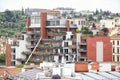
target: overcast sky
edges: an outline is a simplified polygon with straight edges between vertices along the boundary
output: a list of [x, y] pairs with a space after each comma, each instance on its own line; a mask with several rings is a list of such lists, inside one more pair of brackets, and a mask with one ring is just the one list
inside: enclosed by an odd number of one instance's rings
[[113, 12], [120, 12], [120, 0], [0, 0], [0, 11], [3, 11], [7, 9], [12, 10], [20, 10], [23, 8], [21, 7], [26, 8], [37, 8], [52, 9], [58, 7], [69, 7], [74, 8], [78, 11], [83, 10], [94, 10], [98, 9], [109, 10]]

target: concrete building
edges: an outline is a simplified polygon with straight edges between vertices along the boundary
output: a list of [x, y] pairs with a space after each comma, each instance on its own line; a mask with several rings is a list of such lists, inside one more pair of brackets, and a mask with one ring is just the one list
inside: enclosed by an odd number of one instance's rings
[[[47, 61], [53, 61], [64, 62], [64, 56], [62, 55], [68, 54], [68, 44], [71, 44], [71, 41], [68, 39], [71, 39], [71, 36], [76, 36], [74, 35], [77, 27], [74, 25], [70, 25], [68, 20], [64, 19], [60, 19], [59, 17], [59, 13], [58, 11], [54, 11], [48, 10], [46, 11], [33, 13], [31, 16], [28, 16], [27, 21], [26, 29], [27, 31], [25, 35], [24, 33], [24, 38], [23, 42], [18, 39], [16, 40], [16, 44], [18, 45], [19, 43], [19, 46], [14, 46], [14, 45], [10, 43], [13, 42], [14, 44], [14, 40], [9, 40], [9, 42], [6, 46], [7, 49], [6, 50], [7, 55], [6, 56], [6, 65], [11, 66], [9, 65], [13, 65], [22, 64], [26, 62], [33, 50], [34, 50], [34, 52], [31, 57], [30, 56], [29, 62], [32, 62], [38, 64], [42, 61], [46, 60]], [[68, 56], [66, 60], [71, 60]], [[66, 34], [67, 32], [67, 36]], [[39, 41], [40, 39], [40, 43]], [[38, 46], [37, 44], [38, 42]], [[62, 54], [59, 54], [60, 53]]]
[[112, 61], [117, 62], [119, 62], [120, 60], [120, 33], [119, 35], [118, 33], [113, 35], [109, 38], [111, 38], [112, 46]]
[[112, 19], [100, 20], [100, 25], [101, 23], [100, 27], [102, 28], [106, 27], [107, 28], [112, 28], [110, 29], [118, 28], [118, 26], [120, 23], [120, 18], [116, 18]]
[[86, 26], [86, 18], [71, 18], [73, 19], [69, 19], [71, 25], [73, 25], [77, 26], [78, 29], [81, 29], [82, 27]]
[[76, 32], [77, 26], [80, 28], [86, 24], [85, 19], [61, 19], [58, 11], [51, 10], [47, 10], [45, 11], [37, 12], [33, 12], [32, 15], [31, 15], [27, 17], [26, 28], [26, 33], [20, 34], [19, 35], [14, 37], [17, 39], [9, 40], [6, 46], [6, 65], [8, 66], [21, 64], [29, 62], [32, 63], [38, 64], [43, 61], [49, 61], [53, 62], [64, 63], [80, 61], [86, 62], [89, 61], [94, 61], [103, 62], [112, 61], [112, 46], [110, 42], [110, 38], [102, 35], [102, 33], [97, 36], [84, 36], [80, 34], [76, 35]]
[[84, 10], [83, 10], [79, 12], [83, 15], [93, 15], [94, 11]]
[[19, 64], [23, 64], [23, 63], [16, 59], [20, 58], [25, 59], [25, 56], [21, 53], [24, 51], [29, 51], [26, 47], [27, 41], [26, 40], [27, 36], [26, 33], [17, 33], [16, 35], [15, 33], [14, 39], [8, 39], [8, 42], [6, 46], [6, 65], [8, 66], [12, 66], [10, 65], [14, 66]]

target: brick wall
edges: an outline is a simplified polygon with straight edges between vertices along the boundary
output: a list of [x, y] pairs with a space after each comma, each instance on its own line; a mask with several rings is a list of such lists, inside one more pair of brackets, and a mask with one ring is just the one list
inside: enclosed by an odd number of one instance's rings
[[96, 42], [103, 42], [103, 60], [104, 62], [109, 61], [111, 62], [112, 60], [112, 45], [110, 41], [110, 37], [102, 36], [98, 36], [94, 37], [87, 37], [87, 60], [91, 60], [96, 61]]
[[40, 20], [41, 24], [40, 27], [41, 25], [40, 33], [41, 31], [41, 37], [43, 38], [47, 38], [47, 31], [46, 26], [47, 14], [46, 12], [41, 12], [40, 18], [41, 16], [41, 22]]
[[7, 43], [6, 46], [6, 66], [11, 66], [11, 57], [12, 59], [11, 52], [11, 45]]

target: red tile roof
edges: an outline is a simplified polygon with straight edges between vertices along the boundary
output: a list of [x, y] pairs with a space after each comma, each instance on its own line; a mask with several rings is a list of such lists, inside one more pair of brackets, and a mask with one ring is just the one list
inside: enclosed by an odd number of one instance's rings
[[0, 68], [0, 76], [1, 76], [5, 77], [5, 73], [7, 73], [14, 76], [15, 75], [23, 71], [22, 70], [21, 68]]

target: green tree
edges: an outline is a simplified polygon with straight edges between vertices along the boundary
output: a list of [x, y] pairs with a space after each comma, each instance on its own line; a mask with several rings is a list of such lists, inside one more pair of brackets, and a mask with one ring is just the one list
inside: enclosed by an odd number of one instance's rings
[[79, 31], [83, 34], [88, 35], [92, 35], [94, 33], [90, 30], [89, 29], [88, 27], [82, 27], [81, 31]]

